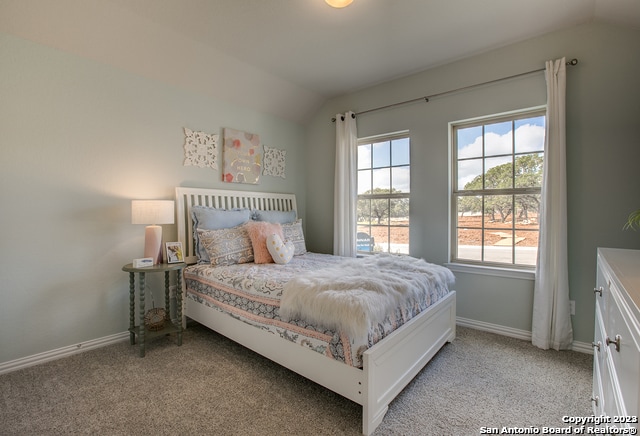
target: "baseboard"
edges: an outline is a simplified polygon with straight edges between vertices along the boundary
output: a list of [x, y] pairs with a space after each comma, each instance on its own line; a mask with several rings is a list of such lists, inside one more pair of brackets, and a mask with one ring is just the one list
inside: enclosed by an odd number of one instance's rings
[[93, 349], [113, 344], [124, 340], [128, 340], [131, 334], [128, 331], [124, 332], [92, 340], [77, 344], [60, 348], [10, 361], [0, 364], [0, 375], [6, 373], [36, 365], [46, 362], [66, 357]]
[[587, 343], [575, 341], [572, 344], [571, 350], [574, 351], [583, 353], [588, 354], [593, 354], [593, 347], [592, 343]]
[[532, 336], [530, 331], [522, 330], [504, 326], [460, 317], [456, 317], [456, 324], [461, 326], [484, 331], [527, 341], [531, 341]]
[[[459, 317], [456, 317], [456, 324], [461, 326], [484, 331], [527, 341], [532, 341], [532, 334], [530, 331], [522, 330], [490, 323]], [[572, 343], [571, 350], [574, 351], [589, 354], [593, 354], [593, 348], [591, 344], [582, 342], [575, 341]]]

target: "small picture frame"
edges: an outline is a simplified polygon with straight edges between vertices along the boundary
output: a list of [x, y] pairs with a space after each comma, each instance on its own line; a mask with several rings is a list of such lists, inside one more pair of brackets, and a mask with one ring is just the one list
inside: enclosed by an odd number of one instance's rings
[[184, 262], [184, 259], [182, 247], [182, 242], [168, 242], [164, 245], [166, 245], [166, 255], [167, 263], [171, 264], [172, 263], [177, 263]]

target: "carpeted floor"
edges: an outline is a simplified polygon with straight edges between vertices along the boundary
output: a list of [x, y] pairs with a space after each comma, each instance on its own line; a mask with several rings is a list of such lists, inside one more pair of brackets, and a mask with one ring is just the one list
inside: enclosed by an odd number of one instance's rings
[[[139, 358], [137, 348], [124, 342], [0, 376], [0, 435], [357, 435], [361, 433], [361, 407], [295, 374], [195, 323], [185, 332], [182, 347], [176, 347], [173, 337], [165, 337], [147, 344], [146, 358]], [[375, 435], [481, 435], [481, 427], [566, 427], [561, 416], [591, 416], [591, 390], [592, 356], [574, 352], [541, 351], [526, 342], [458, 326], [456, 341], [446, 345], [391, 405]]]

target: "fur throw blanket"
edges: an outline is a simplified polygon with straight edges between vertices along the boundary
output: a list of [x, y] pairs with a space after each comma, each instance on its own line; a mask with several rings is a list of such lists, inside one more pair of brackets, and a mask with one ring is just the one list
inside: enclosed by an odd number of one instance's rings
[[302, 319], [310, 323], [337, 331], [341, 331], [353, 337], [366, 337], [371, 326], [381, 322], [406, 300], [419, 300], [429, 293], [429, 289], [438, 286], [448, 289], [453, 285], [455, 279], [451, 271], [447, 268], [407, 256], [387, 255], [375, 255], [370, 257], [349, 259], [339, 265], [305, 273], [290, 280], [284, 287], [279, 313], [283, 320]]

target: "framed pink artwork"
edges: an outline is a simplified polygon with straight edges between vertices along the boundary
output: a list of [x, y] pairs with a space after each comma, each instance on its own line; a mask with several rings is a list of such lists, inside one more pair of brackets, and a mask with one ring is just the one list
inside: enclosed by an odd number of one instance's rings
[[224, 128], [224, 134], [223, 157], [224, 158], [223, 175], [223, 181], [231, 183], [237, 183], [258, 184], [262, 168], [262, 144], [261, 146], [259, 135], [245, 132], [228, 128]]

